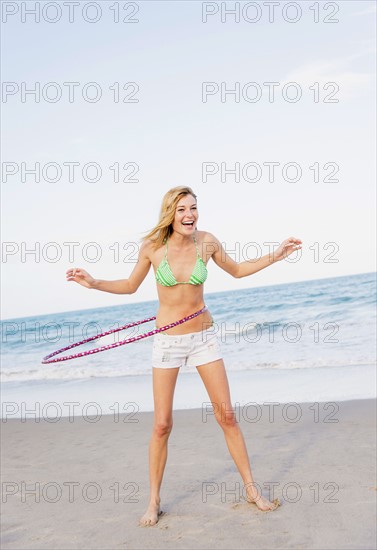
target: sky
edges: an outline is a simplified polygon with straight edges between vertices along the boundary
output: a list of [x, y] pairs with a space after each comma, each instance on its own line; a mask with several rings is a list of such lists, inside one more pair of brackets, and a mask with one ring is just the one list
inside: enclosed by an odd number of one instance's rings
[[[140, 239], [157, 223], [162, 197], [171, 186], [190, 185], [198, 197], [199, 229], [213, 233], [237, 262], [268, 254], [270, 243], [280, 243], [291, 235], [303, 241], [301, 253], [242, 279], [234, 279], [210, 261], [205, 293], [209, 293], [369, 272], [376, 270], [375, 175], [375, 1], [349, 1], [329, 2], [279, 2], [272, 15], [269, 2], [80, 2], [73, 15], [63, 2], [23, 2], [2, 2], [2, 68], [1, 311], [2, 319], [117, 305], [158, 299], [152, 269], [136, 294], [129, 296], [95, 292], [66, 281], [65, 272], [71, 266], [85, 268], [95, 279], [127, 279], [135, 265]], [[40, 18], [28, 12], [34, 7]]]

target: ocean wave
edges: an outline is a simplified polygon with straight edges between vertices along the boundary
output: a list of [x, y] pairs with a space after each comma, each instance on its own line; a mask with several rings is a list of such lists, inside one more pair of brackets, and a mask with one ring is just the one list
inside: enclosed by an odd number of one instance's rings
[[[145, 368], [116, 368], [102, 369], [98, 370], [89, 366], [88, 367], [72, 368], [47, 369], [43, 371], [38, 369], [9, 372], [0, 372], [2, 384], [17, 382], [17, 383], [59, 381], [81, 380], [105, 378], [129, 377], [150, 375], [153, 367]], [[314, 360], [288, 360], [279, 362], [269, 361], [258, 361], [254, 363], [242, 361], [232, 362], [231, 358], [225, 358], [226, 370], [234, 372], [272, 369], [273, 370], [290, 370], [316, 368], [329, 368], [342, 366], [346, 367], [348, 366], [375, 365], [377, 361], [372, 357], [365, 357], [357, 359], [347, 360], [347, 357], [329, 359], [325, 357]], [[196, 367], [182, 367], [180, 372], [196, 372]]]

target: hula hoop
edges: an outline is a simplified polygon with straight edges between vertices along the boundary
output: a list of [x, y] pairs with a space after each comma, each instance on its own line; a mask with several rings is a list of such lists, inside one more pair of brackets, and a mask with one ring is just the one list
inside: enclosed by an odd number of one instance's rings
[[70, 349], [84, 344], [104, 336], [130, 328], [156, 319], [156, 316], [151, 317], [146, 319], [127, 324], [119, 328], [112, 329], [108, 331], [98, 334], [55, 351], [44, 357], [41, 363], [46, 364], [57, 362], [65, 361], [97, 353], [120, 346], [131, 343], [164, 331], [188, 321], [196, 317], [208, 309], [205, 305], [202, 309], [182, 319], [162, 327], [158, 328], [135, 337], [128, 338], [122, 341], [100, 347], [75, 354], [52, 359], [51, 358]]

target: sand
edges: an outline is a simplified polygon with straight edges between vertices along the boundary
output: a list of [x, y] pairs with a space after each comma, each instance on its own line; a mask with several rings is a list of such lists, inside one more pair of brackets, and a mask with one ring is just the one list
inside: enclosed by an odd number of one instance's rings
[[[338, 402], [326, 409], [324, 403], [275, 408], [275, 416], [269, 419], [267, 406], [261, 406], [259, 420], [255, 422], [257, 409], [238, 409], [240, 423], [247, 443], [255, 481], [261, 485], [264, 496], [280, 498], [282, 505], [275, 511], [266, 514], [244, 501], [241, 479], [227, 449], [222, 431], [210, 414], [204, 423], [201, 409], [174, 411], [174, 426], [169, 442], [169, 451], [161, 495], [163, 514], [155, 527], [139, 527], [138, 520], [146, 509], [149, 493], [148, 468], [148, 447], [153, 418], [153, 413], [137, 413], [134, 417], [106, 415], [93, 422], [86, 418], [62, 418], [56, 422], [12, 419], [2, 423], [2, 549], [8, 549], [252, 549], [374, 549], [376, 537], [375, 519], [376, 509], [375, 433], [376, 405], [374, 399]], [[267, 482], [276, 483], [274, 493], [268, 491]]]

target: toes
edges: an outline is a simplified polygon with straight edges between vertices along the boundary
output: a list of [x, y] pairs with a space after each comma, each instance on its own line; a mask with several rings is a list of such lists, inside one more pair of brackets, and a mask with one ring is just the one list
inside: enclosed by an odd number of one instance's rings
[[273, 503], [275, 506], [276, 509], [278, 507], [281, 506], [281, 501], [277, 498], [276, 497], [273, 501]]
[[[139, 525], [144, 526], [151, 526], [155, 525], [158, 521], [158, 520], [157, 516], [156, 518], [152, 517], [154, 518], [149, 518], [143, 519], [143, 518], [139, 520]], [[160, 515], [164, 512], [159, 512], [158, 516], [159, 515]]]

